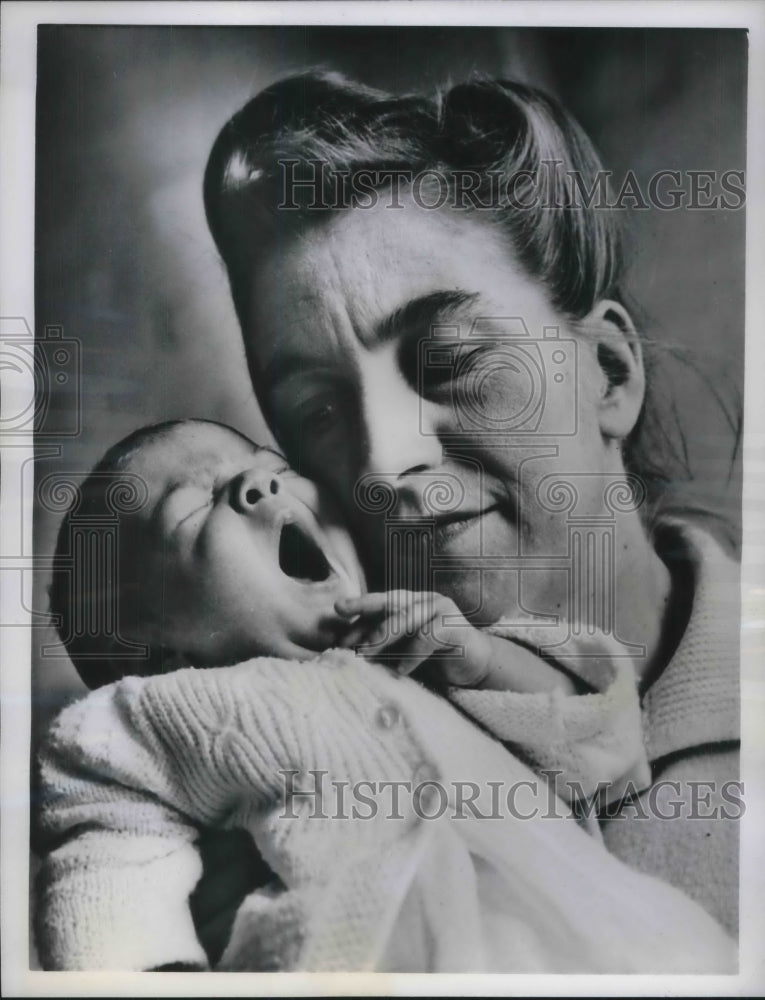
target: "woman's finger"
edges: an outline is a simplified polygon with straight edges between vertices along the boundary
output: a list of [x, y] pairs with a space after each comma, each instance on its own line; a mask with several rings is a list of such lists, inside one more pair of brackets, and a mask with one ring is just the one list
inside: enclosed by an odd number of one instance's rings
[[375, 592], [353, 597], [339, 599], [335, 604], [335, 610], [344, 617], [352, 617], [359, 615], [379, 614], [387, 611], [388, 597], [387, 592]]

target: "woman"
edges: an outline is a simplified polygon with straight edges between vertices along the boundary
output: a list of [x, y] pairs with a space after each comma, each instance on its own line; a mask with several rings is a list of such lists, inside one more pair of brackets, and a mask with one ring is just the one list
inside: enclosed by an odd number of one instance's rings
[[[641, 342], [620, 292], [621, 266], [614, 220], [591, 194], [600, 164], [588, 138], [559, 106], [536, 90], [505, 81], [480, 80], [458, 85], [438, 98], [393, 97], [329, 74], [307, 74], [282, 81], [255, 97], [224, 127], [212, 150], [204, 182], [208, 223], [226, 265], [258, 401], [290, 460], [333, 492], [353, 527], [374, 583], [441, 590], [476, 623], [505, 617], [539, 626], [545, 652], [563, 649], [570, 631], [597, 625], [611, 631], [638, 664], [653, 786], [623, 799], [600, 818], [605, 842], [621, 858], [682, 888], [733, 931], [737, 921], [738, 715], [738, 570], [697, 518], [670, 508], [663, 498], [673, 471], [659, 468], [650, 430], [656, 418]], [[492, 731], [494, 719], [477, 718]]]

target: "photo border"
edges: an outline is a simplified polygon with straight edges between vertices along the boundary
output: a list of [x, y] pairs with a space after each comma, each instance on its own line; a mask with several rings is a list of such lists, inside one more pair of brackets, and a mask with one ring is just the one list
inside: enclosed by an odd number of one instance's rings
[[[760, 382], [765, 368], [765, 338], [760, 330], [765, 309], [765, 197], [765, 5], [755, 2], [556, 2], [375, 2], [361, 3], [68, 3], [4, 2], [0, 38], [0, 172], [3, 210], [0, 240], [0, 317], [23, 317], [34, 330], [34, 183], [36, 28], [41, 23], [75, 24], [294, 25], [489, 25], [523, 27], [743, 27], [749, 29], [748, 127], [747, 140], [746, 358], [744, 443], [742, 601], [742, 773], [747, 811], [741, 822], [741, 909], [740, 974], [733, 976], [380, 975], [374, 974], [90, 973], [31, 972], [28, 968], [29, 743], [31, 712], [30, 663], [31, 639], [26, 608], [31, 607], [32, 571], [21, 572], [22, 594], [0, 588], [0, 641], [2, 729], [0, 773], [2, 970], [5, 996], [504, 995], [542, 996], [669, 995], [677, 996], [754, 995], [765, 990], [765, 964], [760, 943], [765, 939], [765, 689], [761, 668], [765, 643], [765, 398]], [[31, 537], [31, 512], [13, 486], [34, 449], [30, 434], [29, 439], [1, 443], [3, 472], [0, 505], [0, 554], [14, 551], [19, 530]], [[34, 387], [15, 384], [2, 398], [3, 413], [18, 412], [19, 400]]]

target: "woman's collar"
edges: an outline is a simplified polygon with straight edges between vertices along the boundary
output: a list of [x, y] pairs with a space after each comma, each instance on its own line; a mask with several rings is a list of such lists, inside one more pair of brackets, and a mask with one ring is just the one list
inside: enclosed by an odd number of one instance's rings
[[678, 575], [692, 591], [687, 596], [689, 610], [687, 624], [667, 665], [648, 688], [643, 699], [646, 747], [651, 761], [694, 747], [738, 739], [740, 735], [739, 674], [740, 612], [740, 587], [739, 566], [707, 531], [689, 523], [674, 520], [663, 525], [660, 535], [662, 547], [677, 561]]

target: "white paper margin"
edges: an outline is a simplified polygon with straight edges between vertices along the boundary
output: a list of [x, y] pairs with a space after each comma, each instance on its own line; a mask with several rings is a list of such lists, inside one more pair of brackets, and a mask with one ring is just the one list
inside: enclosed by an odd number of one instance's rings
[[[32, 596], [32, 572], [23, 573], [23, 593], [0, 582], [0, 705], [3, 713], [0, 748], [0, 940], [4, 996], [281, 996], [298, 995], [751, 996], [765, 993], [765, 627], [765, 318], [765, 4], [757, 2], [659, 2], [652, 0], [613, 2], [500, 2], [386, 2], [239, 3], [7, 2], [0, 15], [0, 317], [21, 316], [34, 330], [34, 184], [36, 32], [37, 23], [235, 25], [275, 24], [568, 26], [573, 27], [744, 27], [749, 29], [747, 186], [746, 349], [742, 593], [742, 708], [743, 740], [742, 763], [746, 811], [741, 823], [741, 970], [737, 976], [561, 976], [300, 974], [68, 973], [28, 971], [29, 736], [30, 732], [30, 631], [25, 627]], [[23, 506], [18, 484], [21, 465], [32, 457], [33, 446], [6, 448], [1, 439], [2, 483], [0, 498], [0, 570], [19, 530], [31, 531], [32, 503]], [[30, 399], [33, 387], [14, 384], [10, 393], [4, 384], [2, 413], [19, 412], [19, 395]]]

